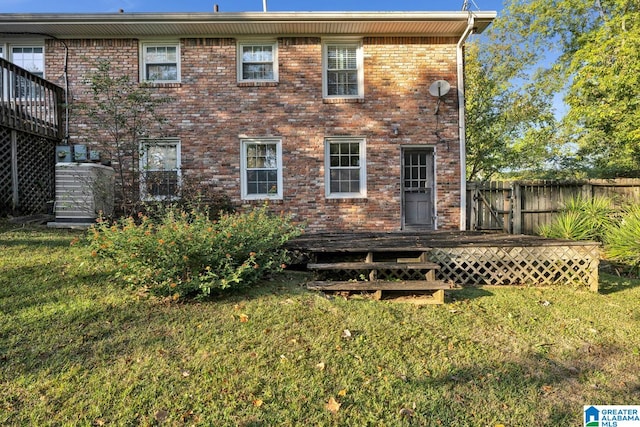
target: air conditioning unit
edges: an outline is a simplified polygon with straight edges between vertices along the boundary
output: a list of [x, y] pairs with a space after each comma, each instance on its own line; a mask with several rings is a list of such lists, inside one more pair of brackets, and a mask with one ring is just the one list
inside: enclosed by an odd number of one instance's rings
[[75, 225], [86, 226], [94, 222], [101, 213], [106, 216], [113, 214], [114, 198], [114, 185], [115, 173], [113, 168], [95, 163], [57, 163], [55, 167], [55, 202], [54, 206], [55, 222], [48, 225], [54, 227], [62, 227]]

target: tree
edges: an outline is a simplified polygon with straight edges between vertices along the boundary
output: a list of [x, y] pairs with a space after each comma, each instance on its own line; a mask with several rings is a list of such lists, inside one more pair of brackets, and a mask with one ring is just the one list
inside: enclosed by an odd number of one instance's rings
[[[561, 141], [564, 147], [574, 147], [574, 155], [558, 158], [561, 164], [572, 164], [587, 170], [592, 169], [597, 175], [638, 175], [640, 171], [640, 87], [639, 83], [640, 65], [640, 3], [636, 0], [507, 0], [502, 16], [496, 19], [489, 32], [488, 43], [493, 56], [483, 58], [496, 68], [489, 77], [498, 81], [506, 78], [511, 83], [523, 83], [533, 89], [544, 91], [545, 96], [555, 93], [564, 93], [569, 110], [560, 124], [559, 132], [549, 136]], [[507, 159], [498, 169], [511, 166], [512, 159]], [[527, 144], [534, 142], [529, 138], [518, 141]], [[558, 154], [551, 151], [550, 161]], [[474, 136], [470, 135], [470, 145], [474, 143]], [[552, 142], [547, 147], [561, 146]], [[531, 126], [536, 132], [541, 127]], [[532, 71], [527, 77], [526, 70]]]
[[127, 213], [128, 208], [140, 201], [138, 180], [139, 172], [139, 139], [150, 137], [152, 132], [159, 132], [167, 120], [159, 111], [159, 107], [170, 102], [171, 98], [155, 93], [148, 86], [132, 81], [128, 75], [115, 75], [108, 60], [101, 60], [96, 65], [95, 70], [88, 74], [86, 81], [89, 87], [89, 101], [78, 103], [77, 107], [86, 114], [89, 124], [89, 131], [106, 157], [111, 160], [116, 172], [116, 200], [119, 201], [122, 213]]
[[553, 112], [553, 92], [551, 88], [538, 86], [535, 82], [531, 83], [526, 82], [526, 62], [513, 61], [514, 57], [504, 56], [502, 48], [498, 45], [475, 40], [467, 46], [465, 53], [467, 165], [467, 180], [486, 180], [503, 173], [538, 169], [552, 159], [557, 152], [556, 143], [556, 122]]

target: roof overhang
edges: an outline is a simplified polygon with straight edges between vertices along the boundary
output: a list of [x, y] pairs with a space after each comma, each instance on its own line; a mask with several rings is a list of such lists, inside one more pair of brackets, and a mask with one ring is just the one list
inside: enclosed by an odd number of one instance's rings
[[425, 36], [460, 37], [466, 30], [471, 15], [474, 19], [474, 33], [482, 33], [496, 16], [496, 12], [459, 12], [252, 12], [230, 13], [147, 13], [81, 14], [0, 14], [0, 37], [15, 34], [37, 34], [69, 39], [86, 38], [197, 37], [278, 36], [365, 35], [376, 36]]

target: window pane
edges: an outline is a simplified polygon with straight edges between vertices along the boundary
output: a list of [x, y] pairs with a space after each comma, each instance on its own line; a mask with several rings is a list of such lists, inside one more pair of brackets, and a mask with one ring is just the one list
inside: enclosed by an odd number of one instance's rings
[[12, 52], [11, 59], [13, 63], [41, 77], [43, 76], [44, 68], [44, 64], [43, 47], [13, 47]]
[[176, 196], [178, 193], [178, 176], [177, 171], [154, 171], [145, 173], [145, 181], [148, 193], [153, 196]]
[[242, 46], [241, 58], [242, 66], [242, 80], [274, 80], [274, 46], [270, 45], [254, 45], [252, 46]]
[[245, 79], [256, 80], [273, 79], [273, 64], [252, 64], [244, 63], [243, 66], [243, 73], [242, 78]]
[[245, 143], [246, 167], [246, 178], [247, 184], [246, 186], [247, 194], [254, 195], [267, 195], [272, 194], [277, 195], [279, 190], [278, 183], [278, 152], [276, 143]]
[[147, 166], [149, 170], [173, 170], [177, 169], [177, 145], [152, 145], [147, 147]]
[[333, 193], [359, 193], [361, 188], [360, 183], [360, 143], [348, 142], [342, 142], [338, 143], [329, 143], [329, 190]]
[[147, 80], [177, 80], [177, 65], [167, 65], [147, 64]]
[[243, 62], [273, 62], [273, 50], [272, 46], [243, 46], [242, 58]]

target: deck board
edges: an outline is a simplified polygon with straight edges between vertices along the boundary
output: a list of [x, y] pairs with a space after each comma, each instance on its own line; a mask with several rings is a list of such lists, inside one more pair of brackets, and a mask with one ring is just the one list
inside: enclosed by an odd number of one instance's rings
[[304, 234], [288, 242], [286, 246], [291, 249], [295, 249], [318, 253], [327, 252], [365, 252], [372, 251], [379, 252], [428, 251], [434, 248], [445, 248], [466, 246], [477, 247], [516, 247], [587, 246], [598, 246], [599, 242], [580, 242], [558, 239], [549, 239], [538, 236], [522, 235], [513, 235], [501, 233], [473, 231], [428, 231], [424, 232], [379, 232], [312, 233]]

